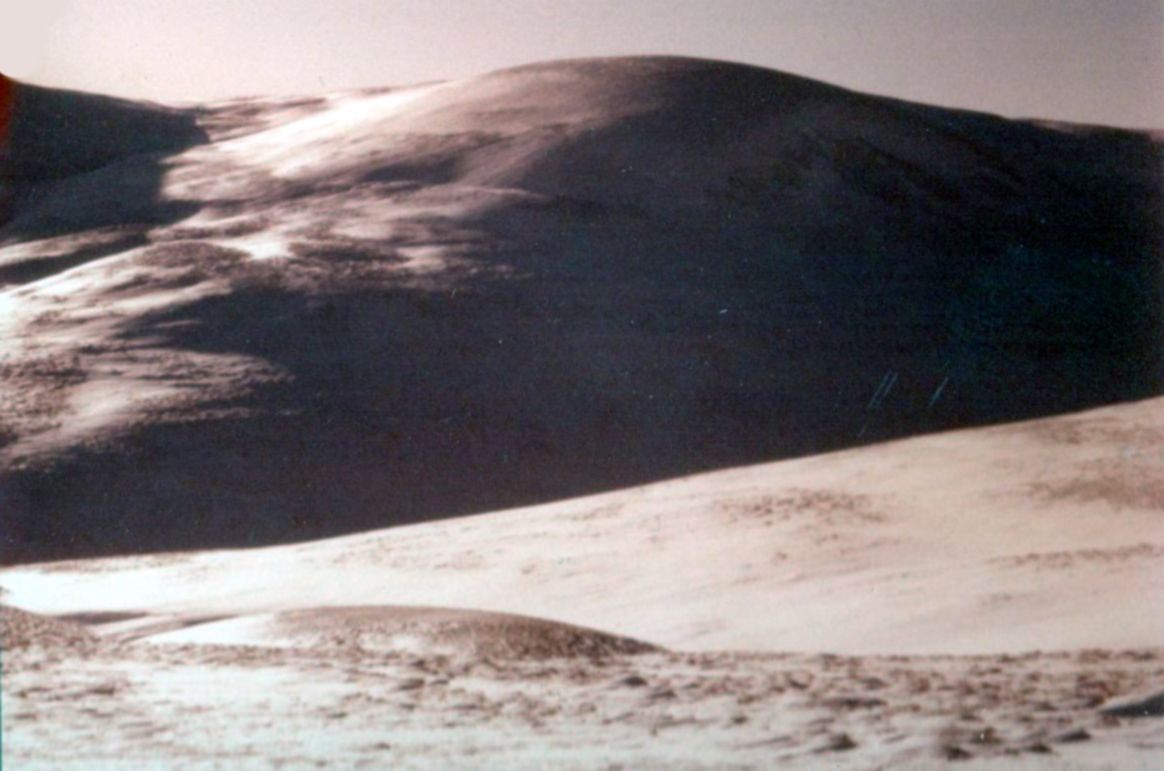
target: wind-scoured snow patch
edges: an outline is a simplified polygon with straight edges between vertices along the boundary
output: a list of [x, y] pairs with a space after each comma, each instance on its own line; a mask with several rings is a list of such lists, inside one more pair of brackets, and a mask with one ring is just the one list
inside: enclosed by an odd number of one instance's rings
[[224, 154], [245, 165], [262, 167], [277, 177], [294, 178], [320, 173], [339, 158], [350, 163], [352, 153], [362, 153], [361, 143], [365, 143], [370, 152], [375, 146], [376, 139], [394, 119], [398, 119], [414, 103], [431, 95], [444, 86], [438, 85], [405, 89], [371, 96], [357, 93], [333, 96], [322, 111], [261, 131], [221, 143], [218, 147]]

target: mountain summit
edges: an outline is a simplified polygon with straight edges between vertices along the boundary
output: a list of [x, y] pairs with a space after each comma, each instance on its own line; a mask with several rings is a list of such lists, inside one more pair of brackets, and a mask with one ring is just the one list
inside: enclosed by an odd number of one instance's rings
[[0, 236], [0, 500], [4, 561], [286, 541], [560, 498], [699, 471], [794, 456], [931, 431], [1064, 412], [1161, 393], [1164, 151], [1146, 134], [1095, 128], [1052, 127], [874, 97], [763, 69], [691, 59], [635, 58], [549, 62], [452, 82], [305, 97], [236, 100], [180, 109], [18, 86], [4, 175], [13, 204]]

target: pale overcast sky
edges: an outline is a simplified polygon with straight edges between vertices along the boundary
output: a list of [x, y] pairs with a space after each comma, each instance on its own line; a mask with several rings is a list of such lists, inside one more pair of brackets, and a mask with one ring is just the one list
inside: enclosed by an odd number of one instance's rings
[[679, 54], [747, 62], [813, 77], [859, 90], [1022, 117], [1029, 116], [1164, 129], [1164, 0], [0, 0], [0, 70], [36, 83], [159, 100], [182, 101], [261, 93], [303, 93], [372, 85], [396, 85], [462, 76], [527, 62], [567, 57], [640, 54]]

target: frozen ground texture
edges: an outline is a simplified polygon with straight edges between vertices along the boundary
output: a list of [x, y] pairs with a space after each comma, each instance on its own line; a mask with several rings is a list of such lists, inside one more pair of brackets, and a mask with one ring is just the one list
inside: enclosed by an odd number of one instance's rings
[[1155, 769], [1164, 755], [1161, 719], [1105, 716], [1102, 705], [1114, 694], [1158, 688], [1164, 675], [1164, 650], [958, 657], [865, 657], [717, 654], [576, 655], [537, 660], [430, 652], [370, 653], [356, 648], [114, 644], [65, 647], [58, 642], [4, 651], [4, 764], [15, 769], [258, 768], [573, 768], [698, 769], [791, 767], [841, 769], [962, 767], [976, 769]]

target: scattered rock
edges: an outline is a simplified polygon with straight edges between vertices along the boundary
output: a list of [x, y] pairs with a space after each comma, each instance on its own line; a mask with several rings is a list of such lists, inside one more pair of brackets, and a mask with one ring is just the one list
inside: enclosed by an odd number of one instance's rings
[[842, 733], [831, 736], [828, 743], [823, 749], [825, 751], [848, 751], [856, 748], [859, 745], [846, 733]]
[[1057, 735], [1053, 741], [1060, 743], [1071, 743], [1088, 741], [1092, 738], [1091, 734], [1083, 728], [1077, 728]]
[[648, 683], [644, 678], [636, 674], [632, 674], [623, 678], [619, 683], [620, 685], [628, 687], [645, 687]]
[[833, 709], [845, 710], [866, 709], [881, 707], [886, 706], [886, 702], [878, 698], [872, 698], [854, 697], [849, 696], [828, 699], [824, 701], [824, 705]]
[[1133, 697], [1110, 702], [1100, 710], [1101, 714], [1116, 717], [1138, 718], [1149, 717], [1164, 717], [1164, 691], [1144, 697]]
[[947, 760], [951, 761], [966, 760], [972, 758], [972, 754], [955, 743], [950, 745], [946, 745], [941, 748], [941, 755]]
[[114, 683], [106, 683], [94, 686], [86, 690], [85, 693], [100, 696], [111, 696], [116, 694], [118, 690], [118, 686]]
[[1001, 741], [995, 729], [991, 726], [987, 726], [976, 732], [970, 737], [970, 741], [975, 744], [982, 745], [997, 745]]

